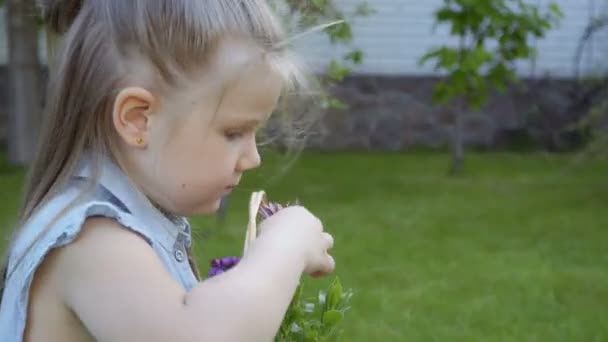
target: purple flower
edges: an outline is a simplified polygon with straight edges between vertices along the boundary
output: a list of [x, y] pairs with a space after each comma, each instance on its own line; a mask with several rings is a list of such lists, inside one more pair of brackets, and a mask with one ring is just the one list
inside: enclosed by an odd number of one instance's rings
[[278, 203], [274, 203], [270, 202], [268, 203], [262, 203], [259, 210], [259, 215], [260, 215], [262, 219], [266, 219], [273, 215], [279, 211], [284, 207]]
[[210, 277], [212, 277], [227, 271], [236, 265], [240, 260], [241, 258], [232, 256], [233, 257], [227, 257], [215, 259], [211, 260], [211, 268], [208, 275]]
[[[260, 207], [259, 212], [259, 214], [262, 219], [266, 219], [275, 214], [279, 211], [286, 207], [290, 206], [292, 204], [287, 203], [286, 205], [282, 205], [278, 203], [272, 202], [263, 202]], [[299, 201], [295, 201], [295, 205], [299, 205]]]

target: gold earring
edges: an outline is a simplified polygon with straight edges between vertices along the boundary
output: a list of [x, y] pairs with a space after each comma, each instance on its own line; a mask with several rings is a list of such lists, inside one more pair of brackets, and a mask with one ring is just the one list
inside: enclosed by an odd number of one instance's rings
[[144, 143], [144, 139], [140, 137], [141, 138], [137, 138], [137, 141], [136, 139], [137, 144], [142, 145]]

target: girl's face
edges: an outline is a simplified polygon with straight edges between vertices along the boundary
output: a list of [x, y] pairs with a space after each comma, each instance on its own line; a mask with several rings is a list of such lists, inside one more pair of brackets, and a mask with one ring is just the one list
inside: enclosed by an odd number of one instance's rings
[[144, 139], [143, 145], [126, 141], [130, 135], [119, 132], [127, 144], [126, 162], [136, 183], [155, 204], [175, 214], [188, 216], [214, 213], [219, 207], [221, 198], [232, 191], [239, 183], [245, 171], [258, 167], [261, 162], [256, 143], [256, 131], [268, 118], [275, 109], [281, 90], [283, 79], [262, 58], [260, 50], [249, 42], [241, 39], [224, 40], [217, 48], [214, 58], [203, 77], [161, 102], [154, 99], [149, 106], [149, 111], [143, 113], [144, 122], [137, 125], [140, 133]]

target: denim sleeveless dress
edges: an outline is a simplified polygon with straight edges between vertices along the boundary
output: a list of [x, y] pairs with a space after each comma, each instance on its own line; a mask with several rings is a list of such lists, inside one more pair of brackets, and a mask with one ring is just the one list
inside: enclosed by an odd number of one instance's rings
[[[25, 328], [29, 293], [34, 273], [47, 253], [53, 249], [71, 243], [78, 235], [85, 220], [93, 216], [101, 216], [114, 219], [124, 227], [138, 234], [148, 242], [171, 275], [186, 291], [190, 291], [198, 282], [188, 260], [187, 250], [191, 243], [191, 228], [186, 219], [180, 217], [169, 218], [154, 207], [135, 187], [121, 169], [107, 158], [101, 160], [99, 177], [94, 194], [73, 206], [69, 206], [80, 194], [87, 178], [91, 177], [93, 168], [90, 159], [86, 158], [81, 164], [78, 170], [67, 187], [37, 211], [26, 223], [10, 248], [6, 284], [0, 308], [0, 342], [15, 342], [22, 341]], [[53, 219], [65, 209], [69, 209], [53, 222]]]

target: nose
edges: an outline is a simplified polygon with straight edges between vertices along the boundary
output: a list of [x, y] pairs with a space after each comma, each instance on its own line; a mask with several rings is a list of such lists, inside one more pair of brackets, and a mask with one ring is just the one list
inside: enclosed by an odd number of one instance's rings
[[237, 163], [236, 169], [237, 172], [242, 173], [249, 170], [259, 167], [261, 164], [261, 157], [258, 150], [255, 140], [250, 144]]

